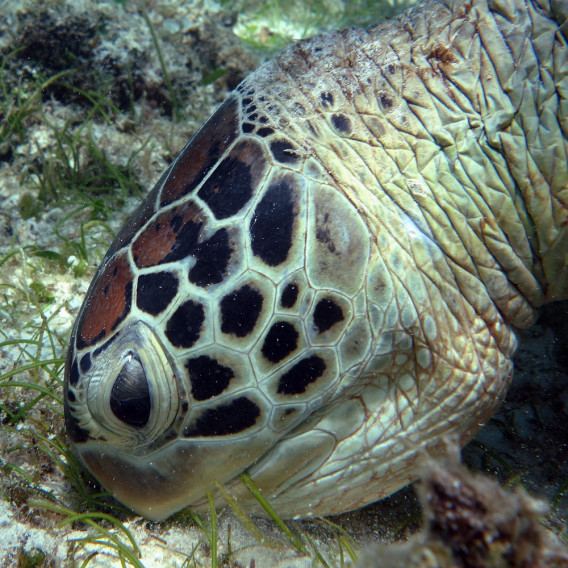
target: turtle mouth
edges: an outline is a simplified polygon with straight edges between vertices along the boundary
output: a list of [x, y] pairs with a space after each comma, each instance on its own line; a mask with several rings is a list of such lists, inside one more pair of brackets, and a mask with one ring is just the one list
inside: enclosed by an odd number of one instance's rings
[[116, 499], [144, 517], [158, 521], [166, 518], [185, 507], [200, 503], [207, 491], [215, 491], [218, 483], [227, 484], [263, 455], [272, 444], [273, 434], [269, 428], [258, 430], [252, 437], [227, 440], [218, 439], [208, 444], [202, 440], [174, 439], [156, 448], [147, 445], [142, 448], [119, 448], [94, 439], [76, 447], [82, 461], [104, 487], [110, 491]]
[[82, 460], [103, 486], [113, 493], [114, 497], [137, 513], [149, 519], [157, 521], [163, 520], [175, 512], [190, 504], [192, 500], [188, 493], [198, 497], [205, 491], [204, 484], [211, 489], [213, 485], [213, 477], [204, 475], [200, 480], [192, 480], [191, 473], [187, 466], [187, 456], [184, 451], [169, 449], [167, 456], [154, 454], [138, 456], [115, 448], [110, 450], [101, 442], [91, 442], [82, 448], [80, 454]]

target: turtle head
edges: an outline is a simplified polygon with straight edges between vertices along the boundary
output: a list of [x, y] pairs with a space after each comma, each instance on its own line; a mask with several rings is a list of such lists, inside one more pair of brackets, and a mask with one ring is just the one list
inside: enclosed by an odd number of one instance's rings
[[[113, 242], [92, 283], [78, 317], [71, 340], [66, 373], [66, 419], [69, 436], [78, 455], [100, 482], [125, 504], [149, 518], [159, 519], [199, 500], [218, 483], [230, 482], [255, 463], [268, 478], [267, 487], [276, 490], [286, 461], [277, 444], [335, 396], [345, 375], [349, 383], [368, 362], [372, 334], [366, 310], [365, 276], [371, 248], [368, 229], [354, 205], [331, 185], [325, 169], [298, 144], [263, 120], [253, 133], [244, 115], [257, 115], [262, 103], [248, 87], [227, 100], [187, 145]], [[319, 464], [330, 447], [307, 456], [308, 468]]]

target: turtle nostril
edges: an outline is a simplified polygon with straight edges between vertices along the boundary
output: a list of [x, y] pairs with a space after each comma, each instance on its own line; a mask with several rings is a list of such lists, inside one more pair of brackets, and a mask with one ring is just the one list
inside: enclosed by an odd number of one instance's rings
[[135, 357], [132, 354], [125, 363], [115, 381], [111, 391], [110, 400], [110, 406], [112, 411], [117, 418], [123, 422], [135, 428], [143, 428], [148, 423], [151, 410], [151, 402], [149, 385], [141, 362]]

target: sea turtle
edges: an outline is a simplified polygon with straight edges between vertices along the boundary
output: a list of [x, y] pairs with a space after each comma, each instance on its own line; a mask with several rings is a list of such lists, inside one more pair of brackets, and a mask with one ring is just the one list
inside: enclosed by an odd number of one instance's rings
[[242, 82], [189, 142], [115, 239], [93, 280], [72, 334], [66, 368], [65, 397], [67, 431], [77, 454], [94, 475], [121, 501], [149, 519], [162, 519], [187, 505], [202, 507], [205, 493], [220, 482], [247, 507], [255, 503], [238, 478], [246, 470], [282, 516], [324, 515], [350, 510], [387, 495], [416, 478], [418, 453], [441, 454], [446, 433], [468, 441], [499, 404], [508, 385], [517, 341], [514, 330], [532, 325], [539, 305], [568, 296], [568, 183], [567, 164], [568, 95], [567, 4], [565, 0], [435, 0], [366, 31], [354, 29], [313, 38], [287, 49]]

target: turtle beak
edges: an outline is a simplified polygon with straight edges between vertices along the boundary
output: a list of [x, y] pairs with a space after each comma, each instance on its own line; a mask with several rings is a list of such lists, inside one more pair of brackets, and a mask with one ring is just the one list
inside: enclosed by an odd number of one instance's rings
[[201, 500], [206, 492], [216, 488], [216, 482], [225, 483], [234, 478], [265, 451], [270, 442], [270, 434], [265, 429], [251, 439], [224, 441], [212, 444], [204, 444], [198, 441], [178, 440], [164, 446], [155, 452], [145, 455], [130, 454], [125, 448], [113, 448], [103, 442], [90, 441], [79, 449], [80, 458], [105, 488], [112, 492], [115, 498], [139, 514], [153, 521], [161, 521], [180, 510]]

